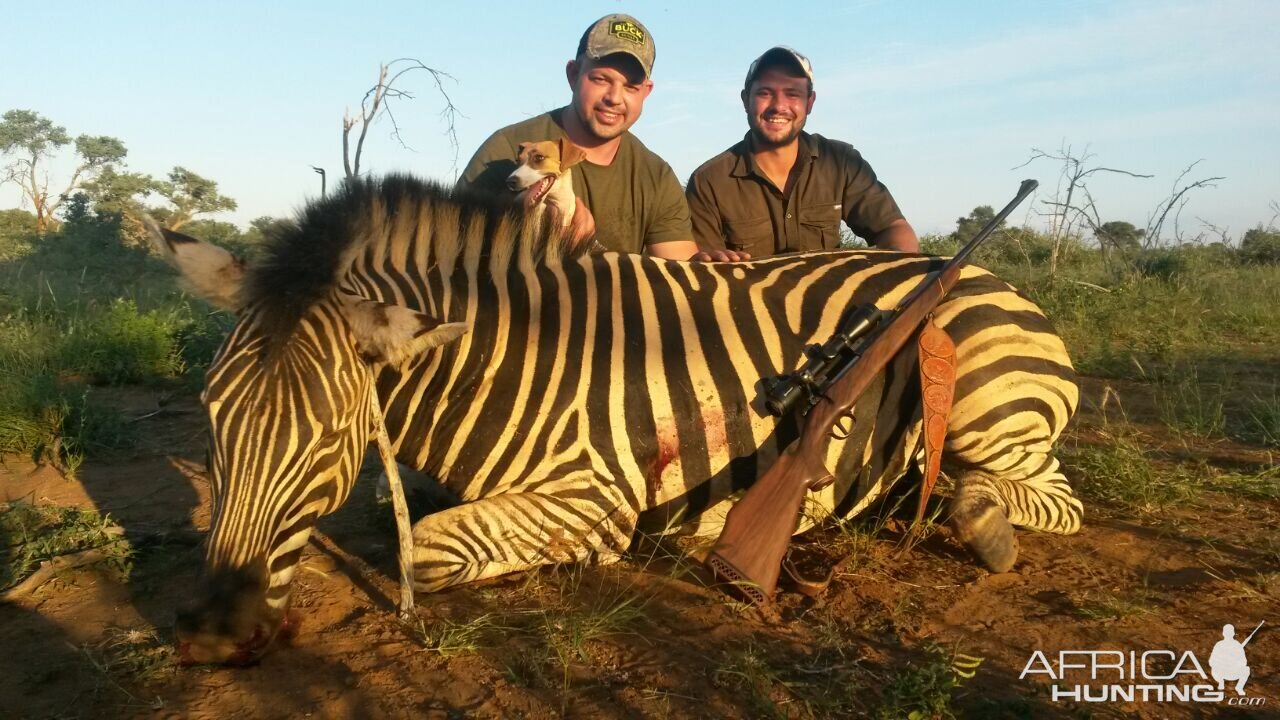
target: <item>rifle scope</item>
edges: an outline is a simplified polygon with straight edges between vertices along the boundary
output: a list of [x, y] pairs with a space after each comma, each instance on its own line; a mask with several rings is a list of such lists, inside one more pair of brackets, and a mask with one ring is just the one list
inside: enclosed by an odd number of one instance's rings
[[811, 346], [807, 351], [809, 358], [803, 366], [794, 373], [780, 376], [765, 385], [765, 405], [769, 412], [780, 417], [792, 413], [802, 398], [811, 399], [822, 392], [828, 384], [840, 375], [843, 368], [856, 359], [859, 353], [855, 345], [876, 327], [884, 316], [884, 312], [872, 305], [861, 305], [846, 313], [832, 337], [822, 345]]

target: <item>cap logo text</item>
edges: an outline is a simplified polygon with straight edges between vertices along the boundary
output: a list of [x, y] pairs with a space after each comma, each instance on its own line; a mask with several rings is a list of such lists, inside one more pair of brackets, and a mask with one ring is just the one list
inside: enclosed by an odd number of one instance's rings
[[645, 33], [632, 21], [612, 21], [609, 30], [609, 34], [628, 41], [638, 44], [643, 44], [645, 39]]

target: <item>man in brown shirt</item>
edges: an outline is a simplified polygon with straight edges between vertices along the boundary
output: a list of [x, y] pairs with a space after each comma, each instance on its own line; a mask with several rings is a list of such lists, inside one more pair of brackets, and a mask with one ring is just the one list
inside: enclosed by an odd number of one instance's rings
[[466, 167], [459, 183], [506, 194], [506, 178], [515, 168], [520, 143], [567, 138], [585, 151], [586, 159], [574, 167], [573, 186], [578, 203], [574, 218], [574, 233], [578, 238], [593, 236], [606, 249], [683, 260], [696, 254], [686, 201], [672, 168], [630, 133], [654, 84], [650, 78], [655, 54], [654, 43], [647, 29], [629, 15], [613, 14], [594, 22], [582, 36], [576, 56], [565, 68], [572, 95], [570, 105], [495, 131], [480, 147]]
[[855, 233], [879, 248], [918, 252], [918, 239], [889, 192], [857, 150], [850, 145], [802, 131], [815, 99], [812, 68], [807, 58], [790, 48], [774, 47], [751, 64], [741, 96], [751, 128], [743, 140], [695, 169], [686, 188], [695, 239], [706, 256], [724, 255], [760, 258], [785, 252], [831, 249], [838, 247], [840, 220], [844, 220]]

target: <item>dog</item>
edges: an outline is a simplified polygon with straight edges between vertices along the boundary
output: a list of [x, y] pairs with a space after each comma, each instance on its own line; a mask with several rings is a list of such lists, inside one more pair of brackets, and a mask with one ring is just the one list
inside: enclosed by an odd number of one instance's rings
[[572, 166], [585, 159], [585, 152], [565, 138], [559, 140], [521, 143], [518, 147], [517, 169], [508, 176], [506, 183], [508, 188], [515, 193], [525, 209], [539, 217], [548, 205], [556, 209], [561, 227], [567, 227], [571, 224], [576, 208], [576, 198], [572, 185]]

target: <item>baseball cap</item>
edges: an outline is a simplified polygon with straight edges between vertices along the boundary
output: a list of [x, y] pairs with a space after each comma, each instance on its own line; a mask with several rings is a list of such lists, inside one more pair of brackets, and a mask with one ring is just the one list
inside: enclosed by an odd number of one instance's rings
[[775, 46], [764, 53], [751, 63], [743, 86], [748, 89], [761, 70], [772, 66], [783, 65], [799, 70], [810, 81], [811, 87], [814, 82], [814, 76], [811, 64], [807, 57], [792, 48], [784, 46]]
[[578, 48], [577, 55], [597, 60], [616, 53], [624, 53], [633, 57], [639, 62], [646, 79], [650, 76], [656, 52], [652, 38], [647, 29], [634, 18], [625, 14], [610, 14], [601, 18], [591, 25], [582, 36]]

